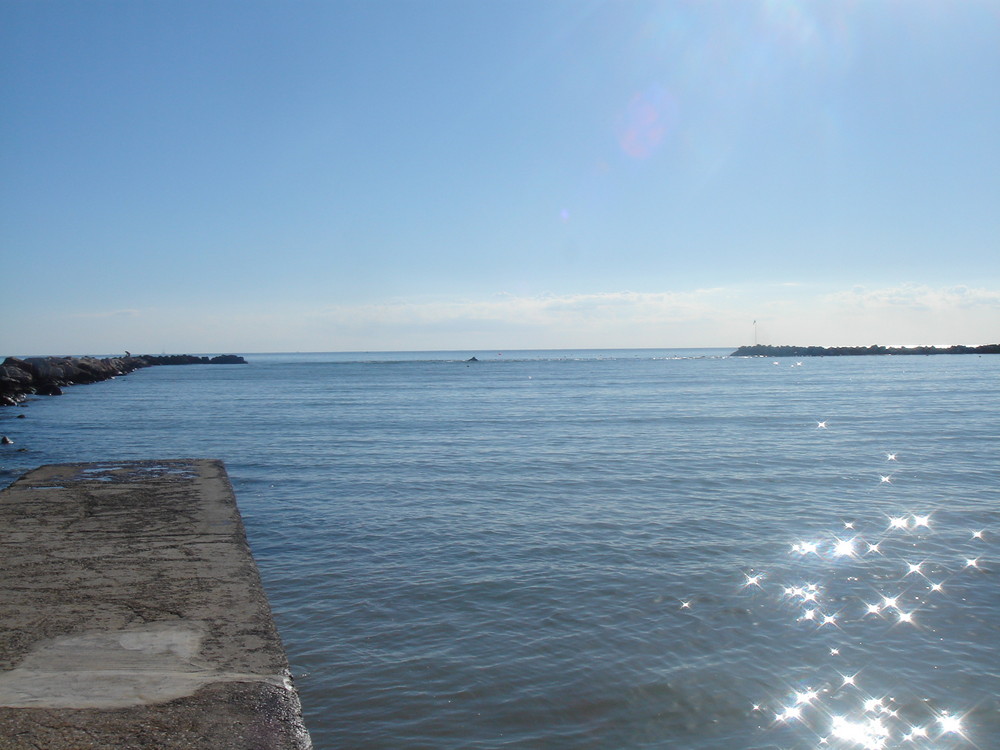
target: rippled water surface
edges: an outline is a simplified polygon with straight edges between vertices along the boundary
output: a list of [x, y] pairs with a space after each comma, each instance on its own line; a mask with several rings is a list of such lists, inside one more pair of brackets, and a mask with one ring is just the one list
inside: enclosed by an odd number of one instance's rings
[[218, 457], [229, 469], [317, 748], [354, 748], [1000, 748], [1000, 496], [1000, 356], [855, 357], [789, 360], [727, 358], [722, 351], [644, 351], [494, 352], [470, 354], [248, 355], [248, 366], [157, 367], [0, 412], [0, 430], [17, 441], [0, 455], [5, 482], [41, 463], [119, 458]]

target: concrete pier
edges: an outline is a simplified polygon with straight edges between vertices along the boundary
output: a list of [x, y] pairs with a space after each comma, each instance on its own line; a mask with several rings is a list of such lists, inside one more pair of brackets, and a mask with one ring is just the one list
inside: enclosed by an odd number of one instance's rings
[[297, 696], [289, 681], [287, 661], [249, 548], [231, 487], [221, 462], [208, 459], [41, 466], [0, 493], [0, 747], [4, 750], [165, 749], [302, 750], [310, 747]]

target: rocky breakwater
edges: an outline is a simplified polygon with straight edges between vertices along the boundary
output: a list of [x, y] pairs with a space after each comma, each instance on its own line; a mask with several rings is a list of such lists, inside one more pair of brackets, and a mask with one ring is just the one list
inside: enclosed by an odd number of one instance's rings
[[101, 358], [85, 357], [33, 357], [21, 359], [9, 356], [0, 367], [0, 406], [18, 404], [30, 395], [61, 395], [63, 387], [76, 384], [98, 382], [127, 374], [141, 368], [162, 365], [205, 364], [247, 364], [243, 357], [235, 355], [222, 355], [214, 357], [186, 355], [152, 355]]
[[757, 345], [740, 347], [729, 356], [738, 357], [798, 357], [823, 356], [903, 355], [966, 354], [1000, 354], [1000, 343], [978, 346], [957, 345], [949, 347], [920, 346], [914, 347], [889, 347], [874, 345], [867, 347], [851, 347], [787, 346]]

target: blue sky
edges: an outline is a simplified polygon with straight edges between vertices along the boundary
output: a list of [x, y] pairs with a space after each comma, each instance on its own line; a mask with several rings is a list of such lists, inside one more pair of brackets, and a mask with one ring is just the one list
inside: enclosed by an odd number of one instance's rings
[[729, 346], [752, 343], [754, 319], [762, 344], [984, 344], [1000, 340], [1000, 2], [981, 0], [775, 0], [588, 2], [584, 0], [102, 1], [2, 0], [0, 6], [0, 240], [4, 261], [0, 354], [170, 352]]

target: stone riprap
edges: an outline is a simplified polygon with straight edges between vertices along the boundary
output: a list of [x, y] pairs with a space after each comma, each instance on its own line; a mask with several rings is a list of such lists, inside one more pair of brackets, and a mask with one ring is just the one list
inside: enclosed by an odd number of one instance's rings
[[187, 355], [152, 355], [101, 358], [87, 357], [31, 357], [23, 359], [8, 356], [0, 367], [0, 406], [16, 404], [30, 395], [61, 395], [63, 386], [104, 381], [149, 366], [193, 364], [246, 364], [245, 358], [237, 355], [221, 355], [214, 357]]
[[0, 742], [2, 750], [56, 750], [214, 748], [218, 749], [301, 750], [310, 746], [282, 647], [223, 464], [211, 459], [42, 466], [0, 492]]

